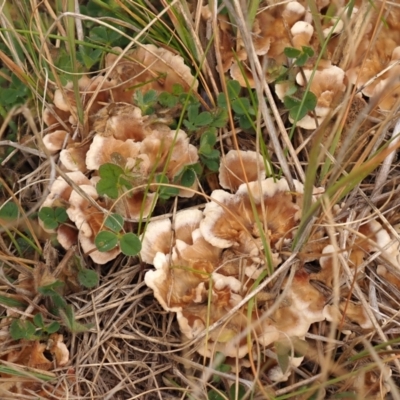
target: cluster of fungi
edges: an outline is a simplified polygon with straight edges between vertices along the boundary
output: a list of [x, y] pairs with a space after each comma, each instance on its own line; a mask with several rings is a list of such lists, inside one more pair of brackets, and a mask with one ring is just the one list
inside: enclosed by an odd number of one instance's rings
[[[268, 278], [289, 259], [303, 211], [303, 183], [275, 177], [256, 151], [235, 149], [221, 155], [218, 188], [209, 193], [204, 207], [194, 206], [143, 224], [141, 260], [150, 266], [144, 280], [164, 310], [174, 312], [183, 335], [194, 342], [200, 355], [211, 357], [217, 352], [240, 360], [243, 368], [256, 358], [260, 347], [274, 361], [268, 372], [269, 379], [279, 382], [287, 380], [293, 368], [300, 365], [305, 355], [291, 353], [289, 366], [284, 372], [276, 359], [277, 343], [304, 338], [314, 323], [325, 321], [336, 324], [343, 335], [374, 330], [375, 314], [351, 298], [351, 287], [347, 284], [350, 273], [361, 289], [368, 292], [365, 261], [370, 253], [381, 252], [377, 275], [400, 288], [398, 246], [392, 233], [372, 216], [366, 218], [355, 228], [356, 238], [350, 247], [340, 251], [332, 243], [322, 221], [311, 233], [294, 266], [295, 272], [284, 277]], [[150, 45], [143, 45], [128, 51], [116, 48], [105, 59], [105, 74], [79, 79], [80, 105], [76, 101], [72, 84], [56, 89], [53, 103], [46, 108], [43, 118], [48, 127], [42, 141], [48, 152], [59, 157], [61, 175], [54, 180], [42, 207], [53, 207], [61, 202], [66, 207], [69, 220], [56, 229], [58, 242], [66, 249], [76, 244], [97, 264], [104, 264], [117, 257], [120, 251], [118, 246], [105, 253], [96, 249], [94, 238], [103, 226], [108, 212], [116, 212], [132, 223], [151, 217], [159, 195], [154, 180], [154, 172], [164, 172], [171, 182], [186, 167], [199, 161], [198, 149], [185, 131], [171, 129], [169, 116], [157, 111], [152, 115], [144, 115], [133, 100], [135, 91], [171, 91], [173, 84], [178, 83], [188, 92], [197, 93], [199, 84], [181, 57], [166, 49]], [[318, 12], [327, 16], [319, 21], [318, 28], [305, 0], [267, 4], [256, 13], [252, 26], [253, 46], [258, 57], [268, 59], [265, 78], [274, 90], [278, 101], [283, 101], [290, 87], [295, 85], [300, 92], [307, 87], [317, 98], [316, 107], [295, 124], [303, 130], [315, 130], [327, 118], [340, 113], [343, 97], [351, 96], [350, 106], [360, 113], [373, 109], [379, 114], [388, 112], [397, 104], [400, 51], [400, 7], [390, 5], [373, 7], [370, 1], [316, 0]], [[230, 22], [227, 14], [217, 15], [224, 73], [245, 87], [253, 87], [248, 56], [241, 37]], [[134, 188], [114, 199], [98, 194], [99, 168], [106, 163], [115, 163], [135, 179]], [[299, 49], [312, 48], [314, 53], [301, 68], [291, 68], [286, 80], [273, 83], [277, 72], [294, 64], [283, 52], [288, 47]], [[191, 188], [182, 187], [177, 196], [188, 198], [195, 196], [198, 180]], [[243, 301], [267, 277], [268, 284], [254, 295], [252, 303]], [[333, 305], [331, 294], [334, 285], [340, 285], [340, 300]], [[202, 13], [204, 24], [213, 18], [212, 9], [206, 5]], [[312, 202], [325, 194], [323, 188], [314, 188]], [[78, 107], [84, 108], [84, 120], [78, 122]], [[340, 263], [344, 258], [351, 267], [349, 272]], [[389, 389], [385, 382], [379, 389], [381, 394]], [[308, 267], [318, 263], [317, 272]], [[391, 374], [388, 368], [383, 381]], [[213, 325], [207, 336], [202, 334]]]

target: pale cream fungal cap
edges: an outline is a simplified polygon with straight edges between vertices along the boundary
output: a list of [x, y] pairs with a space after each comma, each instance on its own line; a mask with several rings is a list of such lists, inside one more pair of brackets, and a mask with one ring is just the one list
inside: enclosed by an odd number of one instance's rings
[[67, 250], [69, 250], [72, 246], [76, 244], [78, 239], [78, 233], [77, 229], [75, 229], [65, 224], [63, 224], [58, 227], [57, 232], [57, 240], [62, 247]]
[[64, 130], [57, 130], [48, 134], [43, 137], [43, 143], [47, 149], [51, 152], [56, 152], [62, 149], [65, 144], [66, 146], [67, 142], [66, 138], [67, 139], [68, 134], [69, 133]]
[[[255, 88], [255, 81], [251, 74], [246, 74], [246, 79], [244, 78], [243, 73], [238, 63], [236, 61], [232, 63], [230, 70], [230, 74], [232, 79], [238, 81], [241, 87], [246, 87]], [[245, 73], [247, 71], [246, 66], [242, 65]], [[264, 51], [266, 52], [269, 50], [267, 49]]]
[[334, 24], [333, 25], [329, 27], [324, 29], [323, 32], [324, 37], [326, 38], [330, 35], [338, 34], [338, 33], [342, 32], [344, 27], [344, 23], [343, 20], [336, 18], [334, 18], [332, 22]]
[[282, 16], [285, 20], [289, 27], [291, 26], [296, 22], [303, 17], [306, 11], [305, 7], [303, 5], [296, 1], [292, 1], [288, 3], [287, 4], [284, 11], [283, 10]]
[[71, 145], [67, 149], [63, 149], [60, 153], [60, 161], [65, 168], [69, 171], [73, 171], [75, 172], [79, 171], [84, 172], [86, 171], [86, 166], [85, 159], [87, 150], [87, 146], [81, 146], [83, 147]]
[[172, 307], [167, 304], [166, 300], [160, 291], [160, 289], [167, 284], [168, 280], [168, 276], [170, 273], [169, 268], [170, 260], [170, 256], [160, 252], [157, 252], [152, 263], [154, 264], [155, 270], [150, 270], [146, 272], [144, 280], [147, 286], [153, 290], [154, 296], [158, 301], [163, 308], [167, 311], [178, 312], [182, 310], [182, 307], [178, 306], [176, 307]]
[[[73, 221], [79, 230], [81, 235], [87, 237], [91, 237], [94, 233], [91, 228], [87, 221], [89, 216], [85, 212], [85, 207], [88, 203], [88, 200], [84, 198], [77, 192], [73, 190], [69, 198], [70, 207], [67, 209], [67, 213], [71, 221]], [[80, 185], [80, 189], [81, 189], [89, 196], [96, 200], [98, 196], [96, 189], [91, 185]]]
[[140, 255], [143, 261], [149, 264], [153, 264], [154, 258], [159, 251], [164, 254], [168, 254], [172, 244], [171, 242], [172, 236], [172, 228], [170, 219], [167, 218], [156, 221], [151, 221], [147, 226], [144, 233], [141, 238], [142, 240], [142, 248], [140, 252]]
[[287, 92], [291, 85], [293, 85], [294, 84], [289, 81], [282, 81], [284, 82], [275, 83], [275, 92], [278, 98], [283, 102]]
[[56, 107], [61, 110], [66, 112], [70, 111], [70, 108], [63, 95], [61, 90], [59, 89], [57, 89], [54, 94], [54, 98], [53, 101]]
[[50, 335], [47, 345], [47, 349], [52, 353], [55, 358], [57, 367], [61, 367], [66, 365], [68, 363], [69, 359], [69, 353], [68, 349], [66, 345], [63, 341], [63, 336], [55, 333]]
[[293, 46], [296, 48], [301, 48], [304, 46], [308, 46], [312, 37], [314, 30], [311, 24], [309, 24], [303, 21], [299, 21], [292, 27], [291, 32], [293, 36]]
[[203, 236], [206, 240], [214, 246], [221, 248], [226, 248], [230, 247], [236, 243], [232, 240], [229, 240], [214, 236], [213, 230], [216, 220], [224, 214], [224, 209], [217, 203], [227, 204], [231, 201], [234, 201], [235, 196], [228, 193], [223, 190], [214, 190], [211, 195], [212, 201], [206, 204], [204, 211], [205, 218], [201, 221], [200, 225], [200, 229]]
[[125, 140], [127, 141], [118, 140], [111, 136], [107, 137], [96, 135], [93, 140], [88, 152], [86, 154], [86, 167], [90, 170], [98, 170], [100, 166], [106, 163], [116, 163], [116, 161], [122, 161], [122, 164], [126, 163], [127, 158], [134, 158], [138, 156], [140, 148], [140, 143], [133, 142], [132, 140]]
[[203, 217], [203, 211], [196, 209], [191, 209], [187, 210], [181, 211], [176, 214], [174, 230], [176, 239], [181, 240], [188, 244], [193, 244], [193, 237], [192, 235], [195, 230], [197, 230]]
[[212, 278], [214, 282], [214, 288], [217, 290], [221, 290], [225, 288], [229, 288], [232, 291], [238, 293], [241, 289], [243, 285], [242, 284], [238, 279], [232, 276], [226, 276], [215, 272], [212, 273]]
[[[229, 189], [233, 191], [237, 190], [242, 183], [255, 181], [259, 179], [264, 180], [266, 176], [264, 161], [262, 155], [254, 151], [230, 150], [223, 158], [222, 156], [219, 172], [219, 181], [221, 186], [225, 189]], [[245, 169], [243, 171], [242, 164]]]

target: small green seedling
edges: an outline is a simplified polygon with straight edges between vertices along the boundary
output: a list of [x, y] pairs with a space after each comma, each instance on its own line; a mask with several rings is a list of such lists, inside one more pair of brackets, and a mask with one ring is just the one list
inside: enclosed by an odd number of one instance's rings
[[55, 315], [59, 315], [59, 309], [66, 308], [67, 304], [63, 297], [60, 295], [59, 291], [64, 285], [64, 283], [60, 281], [57, 280], [52, 283], [48, 285], [42, 286], [38, 288], [38, 293], [44, 296], [49, 297], [50, 297], [54, 305], [55, 309], [54, 311]]
[[309, 91], [300, 98], [294, 95], [286, 95], [284, 98], [284, 103], [285, 107], [289, 110], [289, 114], [292, 119], [296, 121], [300, 120], [306, 116], [308, 112], [313, 111], [317, 104], [317, 98], [314, 93]]
[[29, 97], [30, 93], [29, 86], [25, 84], [20, 80], [18, 78], [14, 73], [11, 77], [11, 81], [6, 88], [2, 88], [0, 92], [0, 104], [7, 106], [7, 109], [22, 103], [26, 102]]
[[42, 220], [46, 229], [55, 229], [61, 224], [67, 221], [68, 217], [68, 216], [65, 209], [61, 207], [52, 208], [50, 207], [43, 207], [39, 212], [38, 216], [39, 216], [40, 220]]
[[[63, 282], [57, 280], [52, 283], [38, 288], [38, 293], [46, 297], [50, 297], [54, 305], [54, 309], [51, 311], [56, 315], [60, 316], [64, 324], [70, 331], [74, 333], [78, 333], [86, 331], [93, 326], [89, 324], [87, 325], [81, 324], [77, 322], [75, 316], [72, 306], [67, 304], [64, 298], [60, 295], [59, 290], [64, 286]], [[35, 323], [39, 328], [43, 329], [40, 321], [40, 317], [36, 317], [37, 319]], [[56, 326], [51, 324], [52, 328], [47, 327], [47, 333], [49, 329], [54, 329]], [[30, 332], [32, 330], [30, 326]]]
[[26, 340], [37, 340], [42, 339], [46, 336], [52, 334], [56, 332], [60, 329], [60, 325], [56, 320], [47, 325], [44, 322], [42, 314], [39, 313], [35, 315], [33, 319], [33, 323], [27, 320], [23, 321], [18, 319], [13, 320], [10, 327], [10, 334], [13, 340], [25, 339]]
[[154, 113], [155, 113], [156, 106], [158, 98], [158, 93], [154, 90], [150, 90], [143, 94], [140, 90], [135, 91], [134, 99], [135, 103], [141, 110], [143, 115], [150, 115]]
[[213, 111], [204, 111], [200, 112], [200, 103], [194, 102], [187, 107], [187, 118], [183, 120], [183, 124], [189, 132], [201, 132], [205, 129], [212, 129], [216, 131], [217, 128], [221, 128], [225, 126], [227, 122], [227, 113], [224, 108], [220, 108]]
[[[29, 231], [24, 233], [19, 230], [17, 224], [14, 223], [17, 222], [19, 215], [19, 211], [18, 206], [12, 202], [8, 202], [0, 207], [0, 229], [4, 230], [8, 235], [10, 239], [13, 243], [20, 256], [22, 256], [24, 252], [30, 249], [35, 251], [39, 254], [41, 254], [40, 248], [39, 250], [32, 239]], [[9, 227], [16, 232], [19, 237], [16, 239], [8, 229]]]
[[77, 58], [80, 63], [84, 66], [86, 70], [89, 70], [94, 66], [98, 64], [100, 60], [103, 53], [103, 49], [99, 48], [92, 48], [87, 45], [85, 45], [81, 47], [81, 52], [80, 50], [77, 54]]
[[94, 271], [86, 268], [82, 265], [82, 261], [80, 257], [76, 256], [75, 255], [75, 260], [76, 260], [75, 264], [78, 270], [78, 275], [77, 275], [79, 283], [86, 288], [91, 288], [96, 287], [99, 281], [99, 277], [98, 274]]
[[274, 342], [275, 347], [276, 351], [278, 364], [284, 374], [285, 374], [288, 369], [290, 365], [290, 361], [291, 357], [301, 357], [305, 355], [307, 347], [307, 342], [303, 340], [297, 338], [293, 338], [290, 340], [282, 340]]
[[[254, 121], [256, 114], [256, 109], [251, 103], [248, 97], [240, 97], [241, 86], [238, 81], [232, 80], [227, 82], [227, 90], [229, 98], [229, 103], [231, 107], [235, 114], [235, 119], [239, 121], [239, 126], [243, 129], [249, 129], [254, 127]], [[226, 109], [228, 105], [228, 100], [224, 93], [220, 93], [217, 98], [217, 105], [223, 109]], [[254, 101], [256, 101], [256, 97], [254, 97]]]
[[[246, 389], [243, 385], [239, 384], [238, 386], [234, 385], [230, 387], [223, 390], [212, 389], [207, 392], [207, 400], [226, 400], [227, 398], [230, 400], [240, 400], [244, 397], [246, 393]], [[226, 358], [223, 353], [217, 352], [214, 359], [214, 365], [215, 370], [225, 373], [231, 372], [231, 366], [225, 363]], [[218, 374], [214, 374], [212, 378], [212, 384], [218, 384], [221, 382], [221, 378]]]
[[0, 295], [0, 304], [1, 306], [10, 307], [21, 308], [25, 308], [27, 307], [27, 303], [23, 301], [17, 300], [11, 297], [7, 296]]
[[[219, 352], [218, 351], [215, 355], [214, 364], [217, 360], [218, 364], [214, 367], [217, 371], [221, 372], [226, 373], [230, 372], [231, 368], [231, 366], [225, 363], [226, 358], [223, 353]], [[218, 383], [221, 381], [221, 377], [217, 374], [214, 374], [212, 378], [213, 383]]]
[[112, 199], [116, 199], [123, 190], [129, 190], [133, 188], [133, 186], [130, 181], [130, 177], [126, 175], [124, 170], [118, 165], [111, 163], [106, 163], [100, 166], [99, 171], [100, 179], [96, 186], [97, 191], [100, 196], [106, 195]]
[[111, 230], [103, 230], [98, 233], [95, 238], [95, 244], [97, 249], [101, 252], [107, 252], [119, 245], [123, 254], [130, 256], [135, 256], [141, 251], [141, 242], [137, 235], [133, 233], [121, 233], [123, 225], [123, 217], [118, 214], [112, 214], [106, 218], [104, 225]]
[[82, 324], [78, 322], [77, 322], [73, 308], [71, 305], [68, 305], [64, 308], [59, 310], [61, 319], [64, 323], [65, 326], [70, 332], [75, 333], [81, 333], [87, 331], [93, 327], [93, 324]]
[[176, 197], [179, 193], [179, 189], [174, 187], [165, 186], [162, 184], [168, 184], [170, 183], [168, 177], [163, 174], [159, 174], [155, 176], [155, 180], [159, 185], [160, 183], [158, 192], [159, 198], [163, 200], [167, 200], [171, 197]]
[[[103, 45], [109, 47], [114, 47], [116, 46], [125, 47], [127, 43], [127, 39], [125, 38], [119, 33], [111, 29], [104, 26], [97, 26], [90, 29], [89, 40], [98, 45]], [[124, 29], [120, 26], [117, 28], [122, 31]]]
[[202, 168], [200, 164], [201, 163], [194, 163], [196, 164], [187, 165], [183, 168], [181, 172], [174, 178], [174, 182], [179, 184], [185, 187], [190, 188], [195, 183], [196, 177], [201, 175], [202, 173]]
[[10, 222], [14, 221], [18, 218], [19, 212], [18, 208], [16, 204], [12, 202], [6, 202], [0, 209], [0, 220], [6, 222]]
[[220, 152], [214, 148], [217, 141], [215, 130], [212, 129], [212, 128], [205, 131], [202, 135], [200, 139], [200, 146], [198, 151], [202, 164], [206, 166], [210, 170], [216, 173], [219, 169]]
[[301, 67], [305, 65], [308, 59], [314, 55], [314, 51], [311, 47], [303, 46], [302, 45], [302, 50], [300, 50], [296, 48], [290, 47], [286, 47], [284, 50], [284, 54], [289, 58], [294, 59], [294, 65]]

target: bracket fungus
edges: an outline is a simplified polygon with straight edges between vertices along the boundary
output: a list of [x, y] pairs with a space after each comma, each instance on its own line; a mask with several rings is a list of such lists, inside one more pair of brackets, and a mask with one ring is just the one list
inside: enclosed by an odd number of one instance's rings
[[[310, 86], [309, 90], [317, 97], [317, 103], [314, 112], [319, 124], [321, 124], [325, 117], [339, 105], [344, 93], [346, 89], [345, 80], [345, 72], [340, 68], [327, 62], [321, 70], [317, 69], [316, 71], [305, 69], [303, 70], [306, 80], [304, 80], [303, 74], [299, 72], [296, 77], [296, 82], [301, 86], [305, 87], [310, 81]], [[305, 129], [315, 129], [317, 126], [314, 118], [307, 114], [304, 118], [297, 122], [297, 126], [302, 127]]]
[[[189, 143], [189, 139], [185, 131], [172, 129], [167, 125], [172, 122], [163, 114], [144, 115], [135, 102], [134, 94], [137, 86], [141, 92], [153, 89], [159, 92], [167, 91], [172, 92], [174, 84], [180, 83], [186, 92], [196, 92], [198, 83], [183, 59], [169, 50], [150, 45], [143, 45], [122, 55], [122, 49], [116, 48], [106, 57], [105, 64], [108, 77], [98, 75], [91, 78], [84, 76], [77, 81], [80, 98], [76, 99], [71, 81], [65, 87], [56, 89], [54, 96], [54, 105], [47, 107], [44, 114], [45, 122], [49, 126], [42, 142], [52, 154], [60, 152], [59, 160], [66, 174], [82, 189], [78, 193], [62, 178], [56, 179], [42, 207], [52, 207], [57, 196], [64, 201], [69, 219], [68, 223], [60, 225], [57, 230], [59, 243], [66, 248], [71, 247], [78, 239], [84, 251], [96, 262], [102, 264], [116, 257], [119, 252], [119, 247], [104, 253], [98, 252], [94, 244], [94, 238], [103, 222], [104, 214], [101, 210], [112, 210], [127, 218], [136, 219], [147, 217], [154, 208], [157, 198], [156, 177], [161, 174], [175, 184], [180, 185], [179, 176], [186, 166], [197, 162], [199, 157], [196, 147]], [[111, 163], [122, 172], [124, 185], [117, 183], [116, 195], [96, 190], [101, 179], [101, 167]], [[192, 197], [197, 184], [196, 180], [191, 188], [182, 188], [178, 195], [184, 197]], [[78, 102], [85, 110], [85, 120], [78, 123], [77, 116]], [[89, 209], [99, 204], [99, 211], [94, 213]]]
[[[61, 202], [65, 206], [69, 221], [61, 225], [57, 229], [57, 241], [67, 250], [79, 241], [83, 251], [89, 254], [93, 261], [98, 263], [103, 264], [113, 259], [120, 253], [120, 249], [116, 248], [104, 253], [98, 251], [94, 243], [94, 239], [104, 221], [104, 213], [100, 211], [101, 207], [105, 205], [99, 198], [93, 182], [80, 172], [71, 172], [66, 175], [86, 196], [79, 193], [68, 183], [62, 177], [58, 177], [52, 186], [49, 194], [43, 203], [41, 208], [46, 207], [53, 207]], [[99, 210], [95, 210], [95, 207], [89, 199], [99, 204]], [[55, 231], [44, 228], [42, 220], [40, 222], [43, 228], [48, 231], [53, 232]]]
[[[113, 48], [113, 52], [118, 54], [109, 53], [106, 57], [106, 68], [112, 69], [110, 77], [117, 81], [118, 91], [122, 95], [127, 92], [127, 89], [140, 85], [140, 91], [145, 92], [151, 89], [162, 91], [172, 92], [173, 85], [178, 83], [182, 85], [185, 91], [192, 90], [197, 92], [198, 83], [192, 74], [190, 69], [185, 63], [183, 58], [179, 55], [173, 53], [169, 50], [150, 44], [138, 46], [136, 49], [126, 52], [123, 57], [118, 60], [122, 52], [122, 48]], [[120, 101], [130, 101], [126, 94], [127, 98]]]
[[[291, 193], [285, 179], [276, 181], [269, 179], [241, 184], [234, 195], [219, 189], [214, 191], [203, 212], [199, 210], [187, 210], [178, 212], [173, 221], [166, 219], [150, 222], [142, 239], [141, 258], [147, 263], [154, 265], [155, 270], [149, 270], [145, 276], [145, 282], [164, 309], [176, 313], [178, 323], [183, 334], [189, 339], [195, 339], [209, 326], [226, 316], [252, 289], [252, 285], [262, 272], [268, 269], [264, 254], [262, 234], [273, 254], [275, 268], [280, 262], [280, 251], [291, 239], [301, 214], [301, 199], [303, 187], [299, 182], [295, 182], [297, 193]], [[243, 358], [254, 349], [245, 340], [249, 325], [252, 342], [267, 347], [280, 339], [290, 337], [304, 337], [312, 323], [325, 319], [324, 309], [326, 298], [309, 283], [309, 274], [302, 269], [295, 273], [293, 282], [287, 282], [287, 293], [277, 310], [267, 317], [262, 316], [274, 305], [273, 297], [264, 292], [256, 296], [257, 306], [251, 310], [245, 305], [230, 315], [223, 325], [209, 332], [206, 340], [198, 342], [197, 352], [210, 358], [216, 350], [227, 356]], [[261, 221], [259, 225], [256, 220], [257, 213]], [[264, 231], [259, 233], [258, 226]]]
[[242, 183], [255, 181], [259, 179], [264, 181], [266, 174], [264, 160], [261, 154], [259, 154], [253, 151], [231, 150], [221, 159], [219, 171], [219, 181], [222, 188], [236, 191]]

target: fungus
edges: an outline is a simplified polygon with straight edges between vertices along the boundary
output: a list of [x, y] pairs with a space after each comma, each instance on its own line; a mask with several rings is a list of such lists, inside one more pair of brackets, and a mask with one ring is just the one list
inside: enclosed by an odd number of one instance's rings
[[[195, 339], [208, 325], [218, 321], [242, 300], [244, 295], [251, 289], [255, 270], [263, 268], [262, 244], [249, 199], [247, 185], [242, 184], [234, 195], [220, 190], [214, 191], [203, 213], [198, 210], [187, 210], [176, 214], [174, 236], [171, 222], [167, 220], [150, 222], [143, 237], [142, 259], [153, 264], [156, 268], [146, 273], [145, 282], [154, 291], [154, 295], [165, 310], [175, 312], [182, 333], [189, 339]], [[270, 318], [260, 319], [261, 314], [272, 305], [272, 300], [265, 301], [263, 294], [257, 295], [259, 307], [252, 310], [250, 317], [246, 306], [234, 313], [224, 324], [207, 335], [207, 339], [198, 343], [197, 351], [209, 358], [217, 350], [229, 357], [244, 357], [251, 349], [244, 339], [240, 340], [250, 323], [252, 340], [264, 346], [268, 346], [280, 338], [288, 336], [304, 336], [312, 323], [324, 320], [325, 297], [309, 284], [309, 275], [304, 271], [298, 271], [280, 308], [273, 313]], [[291, 237], [290, 231], [300, 216], [299, 193], [295, 193], [295, 204], [285, 179], [276, 182], [268, 179], [261, 181], [261, 189], [256, 181], [249, 184], [255, 206], [260, 213], [260, 203], [264, 202], [268, 235], [272, 248], [284, 242], [284, 236]], [[215, 229], [225, 223], [229, 225], [226, 231]], [[295, 182], [296, 189], [302, 192], [302, 184]], [[226, 215], [228, 208], [234, 216]], [[283, 218], [280, 224], [276, 218]]]
[[310, 284], [310, 275], [303, 269], [296, 272], [291, 286], [286, 297], [279, 308], [271, 317], [278, 331], [282, 333], [283, 338], [286, 336], [303, 338], [308, 331], [311, 325], [316, 322], [323, 321], [325, 318], [324, 308], [325, 308], [326, 297]]
[[198, 158], [197, 148], [189, 143], [189, 139], [186, 133], [181, 130], [177, 131], [171, 130], [167, 134], [163, 131], [155, 130], [152, 135], [147, 136], [142, 142], [140, 150], [140, 154], [146, 154], [149, 159], [150, 165], [154, 166], [156, 172], [161, 172], [166, 168], [167, 177], [171, 180], [182, 170], [184, 166], [196, 163]]
[[247, 87], [254, 88], [255, 86], [255, 81], [252, 72], [250, 71], [245, 63], [239, 63], [236, 61], [231, 65], [230, 72], [231, 78], [236, 81], [238, 81], [241, 87]]
[[313, 35], [314, 31], [314, 29], [311, 24], [308, 23], [303, 21], [298, 21], [293, 25], [291, 29], [291, 33], [293, 36], [293, 44], [295, 48], [300, 48], [300, 49], [304, 46], [308, 46]]
[[[257, 13], [252, 28], [252, 35], [255, 52], [258, 56], [268, 55], [268, 62], [265, 79], [269, 83], [273, 82], [276, 78], [282, 74], [282, 67], [286, 62], [286, 57], [284, 54], [284, 48], [293, 46], [287, 30], [293, 28], [299, 45], [303, 42], [308, 44], [311, 37], [308, 32], [312, 29], [310, 24], [300, 21], [305, 16], [305, 9], [303, 5], [296, 1], [287, 2], [289, 3], [270, 6]], [[231, 77], [239, 82], [242, 87], [248, 87], [255, 88], [255, 83], [252, 74], [246, 62], [248, 57], [244, 45], [242, 38], [238, 36], [237, 40], [236, 59], [232, 64], [230, 71]], [[310, 37], [307, 42], [306, 35]], [[242, 77], [246, 74], [246, 78]]]
[[[400, 96], [400, 81], [399, 77], [400, 71], [400, 66], [397, 65], [391, 68], [389, 72], [385, 74], [386, 78], [382, 79], [383, 77], [376, 83], [372, 93], [371, 98], [372, 102], [377, 103], [380, 109], [385, 111], [389, 111], [394, 108]], [[396, 53], [396, 61], [399, 62], [400, 58], [400, 47], [396, 47], [393, 53], [397, 52]], [[392, 60], [394, 59], [392, 55]]]
[[362, 304], [355, 304], [351, 302], [341, 302], [339, 307], [342, 312], [344, 312], [346, 317], [352, 322], [357, 323], [361, 328], [366, 330], [373, 329], [374, 327]]
[[[330, 65], [320, 70], [316, 70], [316, 71], [304, 69], [305, 81], [302, 74], [298, 73], [296, 77], [296, 80], [299, 85], [304, 86], [312, 78], [310, 90], [317, 98], [317, 105], [314, 112], [320, 124], [328, 114], [333, 111], [340, 101], [346, 88], [344, 83], [345, 75], [344, 71], [340, 68], [332, 65]], [[297, 122], [297, 125], [306, 129], [316, 129], [316, 121], [307, 114], [303, 119]]]
[[[40, 208], [47, 207], [52, 207], [57, 204], [60, 204], [68, 206], [69, 205], [68, 201], [73, 189], [62, 177], [58, 177], [53, 183], [51, 187], [50, 192], [42, 204]], [[76, 171], [78, 172], [71, 172], [66, 174], [71, 180], [79, 186], [85, 184], [85, 185], [90, 184], [89, 180], [82, 172]], [[42, 221], [39, 219], [39, 223], [44, 230], [48, 232], [54, 232], [54, 230], [45, 228]]]
[[69, 360], [69, 352], [66, 345], [63, 341], [63, 336], [59, 334], [55, 333], [50, 335], [47, 345], [47, 348], [54, 357], [56, 362], [57, 367], [61, 367], [66, 365]]
[[77, 171], [86, 172], [86, 165], [85, 160], [86, 154], [89, 148], [89, 144], [72, 143], [65, 149], [61, 150], [60, 155], [60, 161], [67, 171]]
[[[356, 85], [357, 89], [362, 89], [362, 94], [368, 97], [376, 96], [380, 93], [387, 82], [380, 84], [382, 80], [391, 78], [391, 72], [387, 73], [376, 79], [373, 79], [383, 70], [391, 65], [395, 64], [399, 60], [400, 56], [399, 52], [400, 38], [394, 40], [387, 36], [383, 36], [382, 32], [387, 30], [383, 28], [380, 35], [374, 42], [373, 48], [367, 38], [358, 48], [359, 57], [355, 57], [355, 61], [351, 67], [347, 69], [346, 74], [351, 84]], [[368, 53], [364, 62], [365, 53]], [[395, 75], [395, 70], [392, 74]]]
[[[110, 77], [118, 82], [118, 94], [127, 97], [123, 101], [129, 101], [133, 91], [127, 91], [128, 88], [139, 87], [142, 92], [146, 92], [151, 89], [158, 91], [163, 91], [172, 92], [173, 85], [178, 83], [182, 85], [185, 91], [192, 90], [197, 91], [198, 83], [191, 73], [190, 69], [184, 62], [183, 58], [164, 48], [157, 48], [155, 45], [150, 44], [146, 45], [142, 45], [133, 50], [126, 53], [124, 57], [116, 63], [117, 55], [109, 53], [106, 57], [106, 68], [113, 68]], [[114, 52], [122, 52], [121, 48], [113, 48]]]
[[294, 2], [290, 2], [283, 6], [279, 5], [269, 8], [259, 13], [256, 17], [253, 26], [253, 31], [254, 37], [253, 41], [257, 56], [258, 55], [267, 55], [279, 62], [284, 61], [283, 52], [285, 47], [290, 47], [291, 43], [288, 35], [286, 25], [290, 28], [304, 16], [305, 10], [301, 4], [296, 1]]
[[[96, 236], [104, 222], [104, 214], [99, 211], [95, 211], [93, 206], [90, 201], [83, 197], [77, 192], [73, 190], [69, 198], [69, 203], [70, 205], [67, 210], [68, 216], [72, 222], [74, 222], [79, 232], [78, 239], [84, 252], [90, 255], [93, 261], [99, 264], [104, 264], [113, 259], [120, 253], [120, 248], [117, 247], [107, 252], [102, 252], [98, 251], [94, 243], [95, 236]], [[98, 195], [94, 186], [91, 184], [89, 185], [80, 185], [80, 189], [82, 190], [90, 197], [94, 200], [98, 200]]]
[[[262, 155], [254, 151], [230, 150], [221, 160], [219, 172], [219, 180], [221, 185], [224, 189], [237, 190], [242, 183], [247, 182], [256, 181], [257, 179], [264, 180], [266, 176], [264, 161]], [[240, 158], [242, 159], [242, 163], [240, 162]], [[244, 168], [243, 171], [242, 164]]]
[[145, 262], [149, 264], [153, 264], [153, 261], [156, 254], [160, 252], [164, 254], [169, 254], [169, 250], [171, 245], [172, 235], [172, 231], [171, 222], [169, 218], [153, 221], [147, 225], [145, 232], [142, 236], [142, 248], [140, 253], [141, 259]]
[[110, 103], [109, 105], [98, 111], [94, 117], [93, 127], [97, 134], [106, 137], [112, 136], [116, 139], [124, 141], [125, 140], [131, 139], [136, 142], [142, 141], [146, 136], [152, 132], [150, 127], [151, 119], [149, 116], [143, 116], [140, 108], [130, 104], [124, 103]]
[[67, 140], [68, 136], [68, 132], [64, 130], [57, 130], [53, 132], [44, 136], [43, 138], [43, 142], [46, 148], [51, 152], [56, 152], [61, 150], [65, 144], [67, 144], [69, 140]]
[[[200, 225], [201, 232], [205, 239], [216, 247], [225, 248], [231, 247], [241, 254], [246, 254], [263, 259], [261, 235], [265, 235], [273, 252], [277, 251], [283, 240], [291, 238], [301, 214], [301, 199], [302, 185], [298, 182], [296, 183], [299, 193], [291, 194], [285, 178], [275, 182], [273, 178], [269, 178], [260, 182], [254, 182], [240, 185], [236, 194], [230, 194], [221, 190], [214, 191], [211, 196], [214, 201], [207, 204], [204, 211], [205, 218]], [[260, 216], [260, 223], [256, 223], [255, 212]], [[265, 221], [268, 226], [263, 226], [263, 213], [265, 209]], [[254, 202], [254, 211], [251, 204], [250, 195]], [[259, 232], [259, 224], [263, 232]]]
[[107, 137], [96, 135], [94, 138], [90, 147], [86, 154], [86, 167], [90, 170], [98, 170], [100, 166], [106, 163], [114, 163], [118, 164], [123, 163], [129, 158], [134, 158], [138, 156], [140, 148], [140, 144], [129, 139], [124, 141], [115, 139], [111, 136]]

